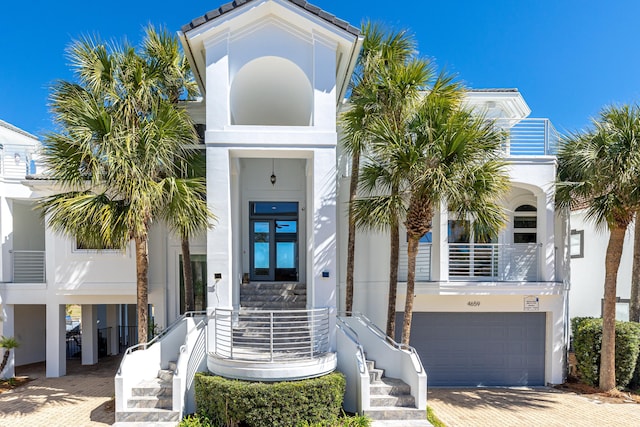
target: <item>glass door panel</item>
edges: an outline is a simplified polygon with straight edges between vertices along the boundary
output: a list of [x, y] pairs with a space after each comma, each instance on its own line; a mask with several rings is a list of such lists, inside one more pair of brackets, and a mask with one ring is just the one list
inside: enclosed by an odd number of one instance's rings
[[[207, 272], [207, 268], [206, 255], [200, 254], [191, 254], [191, 261], [193, 281], [194, 305], [194, 310], [199, 311], [207, 310], [207, 288], [206, 284]], [[185, 304], [184, 274], [183, 269], [182, 255], [179, 255], [179, 275], [180, 297], [180, 314], [184, 314]]]
[[250, 275], [251, 280], [280, 281], [298, 281], [298, 231], [297, 202], [251, 202], [250, 209], [251, 216], [250, 221], [250, 264], [251, 268]]
[[270, 273], [272, 264], [271, 261], [271, 229], [272, 221], [253, 221], [252, 245], [252, 258], [251, 277], [258, 279], [272, 280]]

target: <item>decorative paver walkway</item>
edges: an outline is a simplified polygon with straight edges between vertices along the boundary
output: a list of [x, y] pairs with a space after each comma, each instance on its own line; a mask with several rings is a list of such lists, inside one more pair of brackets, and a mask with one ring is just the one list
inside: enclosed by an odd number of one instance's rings
[[494, 388], [454, 389], [434, 388], [428, 389], [428, 404], [433, 410], [436, 416], [448, 427], [475, 427], [488, 426], [512, 427], [521, 426], [526, 427], [539, 426], [550, 427], [619, 426], [640, 426], [640, 404], [630, 403], [604, 403], [584, 395], [544, 387], [542, 388]]
[[46, 378], [44, 363], [15, 368], [18, 376], [26, 375], [35, 379], [24, 386], [0, 394], [0, 427], [33, 427], [37, 426], [50, 427], [59, 427], [109, 426], [114, 423], [113, 403], [111, 400], [114, 396], [114, 377], [120, 362], [120, 357], [102, 357], [97, 365], [82, 366], [79, 361], [67, 361], [67, 376], [56, 378]]
[[[428, 404], [439, 418], [449, 427], [470, 427], [495, 426], [506, 427], [527, 426], [563, 427], [584, 426], [640, 426], [640, 404], [630, 403], [604, 403], [591, 398], [549, 388], [490, 388], [456, 389], [432, 388], [428, 390]], [[81, 366], [78, 361], [69, 361], [67, 365], [68, 375], [58, 378], [45, 378], [44, 363], [17, 368], [17, 375], [28, 375], [35, 379], [26, 385], [14, 390], [0, 394], [0, 427], [9, 427], [59, 427], [109, 426], [114, 423], [113, 401], [114, 389], [114, 377], [120, 361], [119, 357], [109, 357], [92, 366]]]

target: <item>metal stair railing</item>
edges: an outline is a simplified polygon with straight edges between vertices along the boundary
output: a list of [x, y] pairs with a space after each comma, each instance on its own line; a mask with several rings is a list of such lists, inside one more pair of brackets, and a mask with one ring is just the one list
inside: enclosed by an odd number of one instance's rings
[[330, 348], [329, 313], [329, 308], [305, 310], [235, 310], [218, 308], [210, 315], [213, 321], [214, 333], [213, 353], [218, 357], [236, 360], [275, 362], [293, 360], [305, 360], [319, 357], [329, 352]]

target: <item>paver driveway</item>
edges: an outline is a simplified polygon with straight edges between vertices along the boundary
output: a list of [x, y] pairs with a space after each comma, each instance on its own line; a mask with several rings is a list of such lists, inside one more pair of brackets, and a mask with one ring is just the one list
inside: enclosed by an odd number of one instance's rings
[[456, 389], [434, 388], [428, 390], [428, 404], [439, 419], [449, 427], [476, 427], [487, 426], [496, 427], [535, 426], [582, 427], [591, 426], [595, 427], [616, 426], [622, 427], [640, 426], [640, 405], [633, 403], [604, 403], [583, 395], [544, 387], [542, 388], [490, 388]]
[[109, 402], [114, 396], [114, 377], [121, 357], [107, 357], [100, 360], [97, 365], [81, 366], [79, 361], [68, 361], [67, 366], [68, 375], [58, 378], [46, 378], [44, 364], [38, 364], [16, 368], [16, 375], [26, 375], [35, 379], [22, 387], [0, 394], [0, 427], [53, 427], [62, 426], [69, 427], [100, 426], [104, 427], [113, 423], [115, 418], [112, 406], [107, 408]]
[[[603, 403], [591, 398], [549, 388], [491, 388], [457, 389], [431, 388], [428, 392], [428, 403], [440, 419], [449, 427], [461, 427], [560, 426], [565, 427], [582, 426], [640, 426], [640, 405], [632, 403]], [[5, 427], [107, 426], [114, 422], [113, 408], [106, 406], [114, 395], [114, 377], [120, 359], [116, 357], [101, 359], [98, 365], [82, 366], [76, 361], [70, 361], [67, 366], [68, 375], [60, 378], [45, 378], [44, 364], [33, 365], [26, 368], [17, 368], [17, 375], [28, 375], [36, 379], [18, 389], [0, 394], [0, 426]]]

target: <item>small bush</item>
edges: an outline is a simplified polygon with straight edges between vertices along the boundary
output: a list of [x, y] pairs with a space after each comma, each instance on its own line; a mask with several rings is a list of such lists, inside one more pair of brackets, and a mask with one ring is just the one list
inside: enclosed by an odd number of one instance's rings
[[371, 424], [371, 419], [364, 415], [348, 415], [343, 412], [342, 416], [336, 421], [330, 422], [325, 421], [318, 423], [311, 423], [304, 421], [295, 427], [369, 427]]
[[209, 418], [205, 416], [195, 415], [188, 415], [182, 419], [178, 426], [179, 427], [216, 427], [209, 419]]
[[232, 380], [200, 373], [196, 377], [196, 404], [199, 415], [208, 417], [218, 425], [229, 426], [245, 425], [251, 427], [293, 426], [305, 423], [336, 423], [340, 414], [346, 383], [344, 376], [338, 373], [333, 373], [317, 378], [288, 382], [266, 383]]
[[[573, 343], [578, 369], [584, 382], [597, 387], [599, 380], [600, 357], [602, 340], [602, 319], [588, 318], [573, 318], [572, 323], [574, 338]], [[616, 386], [625, 387], [631, 380], [635, 370], [640, 348], [640, 325], [632, 322], [622, 322], [616, 321], [615, 356]]]

